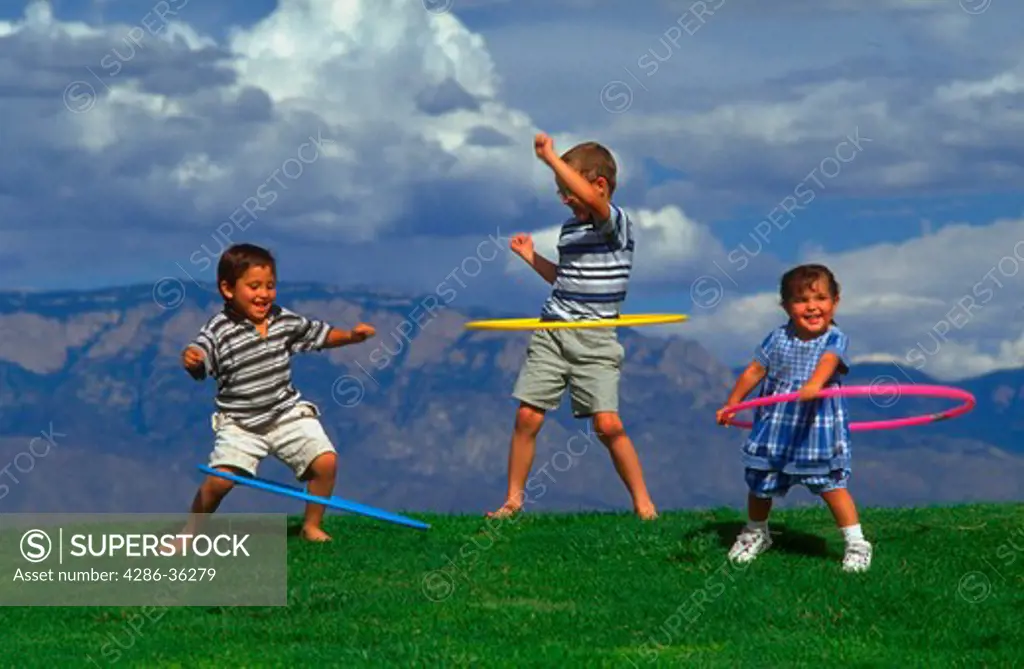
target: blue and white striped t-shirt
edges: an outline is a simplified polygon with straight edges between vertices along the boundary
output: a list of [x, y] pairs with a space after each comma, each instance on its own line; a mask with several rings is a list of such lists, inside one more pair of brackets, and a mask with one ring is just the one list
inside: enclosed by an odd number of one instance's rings
[[211, 375], [219, 383], [215, 403], [219, 412], [231, 418], [243, 428], [251, 429], [262, 428], [297, 404], [302, 396], [292, 383], [290, 358], [295, 354], [323, 350], [332, 327], [324, 321], [312, 320], [274, 304], [268, 317], [267, 336], [261, 336], [252, 323], [227, 306], [206, 323], [191, 344], [205, 352], [205, 367], [192, 374], [197, 381]]
[[608, 221], [579, 222], [574, 216], [562, 225], [558, 246], [559, 258], [557, 275], [551, 295], [542, 308], [541, 320], [578, 321], [619, 317], [621, 305], [626, 297], [632, 267], [634, 248], [632, 223], [625, 211], [612, 204]]

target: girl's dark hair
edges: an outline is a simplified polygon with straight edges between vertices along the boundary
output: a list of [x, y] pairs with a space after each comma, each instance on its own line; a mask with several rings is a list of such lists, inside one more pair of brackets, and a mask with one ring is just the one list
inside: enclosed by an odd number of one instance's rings
[[827, 281], [829, 293], [834, 298], [839, 297], [840, 287], [832, 271], [826, 266], [819, 264], [804, 264], [791, 269], [784, 274], [780, 283], [780, 294], [783, 305], [789, 302], [800, 292], [806, 289], [822, 278]]
[[218, 287], [222, 282], [226, 282], [233, 287], [249, 268], [260, 266], [269, 266], [276, 277], [276, 262], [269, 250], [252, 244], [236, 244], [225, 250], [219, 261], [217, 272]]

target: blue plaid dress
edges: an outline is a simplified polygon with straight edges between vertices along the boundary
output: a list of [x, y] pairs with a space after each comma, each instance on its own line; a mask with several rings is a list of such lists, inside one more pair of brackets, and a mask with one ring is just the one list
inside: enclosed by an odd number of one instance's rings
[[[828, 397], [805, 402], [797, 401], [781, 403], [756, 409], [751, 431], [742, 449], [744, 466], [750, 469], [779, 472], [798, 475], [819, 475], [850, 468], [850, 435], [845, 398]], [[810, 378], [824, 353], [830, 352], [838, 355], [842, 363], [834, 376], [823, 387], [840, 387], [839, 375], [848, 371], [847, 348], [849, 338], [834, 324], [822, 336], [806, 342], [797, 337], [791, 325], [787, 323], [769, 333], [755, 353], [755, 359], [767, 369], [760, 396], [797, 392]]]

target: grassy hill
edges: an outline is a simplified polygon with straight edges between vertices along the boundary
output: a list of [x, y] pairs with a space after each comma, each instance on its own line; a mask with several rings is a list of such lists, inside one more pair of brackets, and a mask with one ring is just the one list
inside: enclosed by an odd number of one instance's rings
[[500, 524], [466, 516], [425, 517], [434, 527], [425, 533], [350, 517], [331, 517], [332, 545], [311, 545], [290, 538], [288, 608], [26, 608], [5, 610], [4, 666], [261, 667], [327, 666], [626, 667], [753, 667], [852, 666], [1009, 667], [1020, 660], [1019, 625], [1024, 598], [1024, 513], [1019, 505], [973, 505], [947, 508], [863, 509], [862, 522], [877, 551], [871, 573], [852, 575], [841, 572], [842, 542], [825, 507], [783, 510], [773, 519], [776, 546], [754, 563], [744, 568], [728, 564], [724, 554], [743, 520], [737, 511], [669, 512], [652, 524], [621, 514], [528, 515]]

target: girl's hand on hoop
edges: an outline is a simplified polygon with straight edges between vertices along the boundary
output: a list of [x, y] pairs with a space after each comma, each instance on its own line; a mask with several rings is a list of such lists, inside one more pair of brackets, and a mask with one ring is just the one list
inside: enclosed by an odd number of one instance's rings
[[726, 405], [716, 411], [716, 420], [719, 425], [725, 426], [729, 424], [731, 416], [726, 414], [726, 411], [730, 405]]
[[817, 398], [821, 390], [817, 385], [808, 383], [798, 390], [799, 396], [802, 401], [810, 401]]

